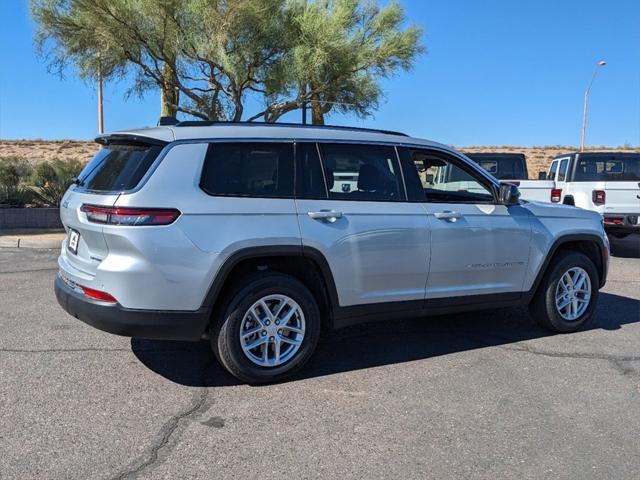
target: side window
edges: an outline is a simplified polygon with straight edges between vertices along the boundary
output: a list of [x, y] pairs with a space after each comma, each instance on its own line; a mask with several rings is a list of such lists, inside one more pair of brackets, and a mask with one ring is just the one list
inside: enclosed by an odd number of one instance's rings
[[294, 174], [293, 157], [293, 145], [289, 143], [211, 143], [208, 148], [200, 184], [201, 188], [206, 192], [212, 195], [263, 197], [293, 197]]
[[320, 144], [323, 165], [330, 199], [378, 201], [394, 201], [405, 200], [402, 192], [399, 168], [394, 147], [367, 145], [335, 144]]
[[549, 169], [548, 180], [555, 180], [555, 176], [557, 171], [558, 163], [557, 159], [556, 161], [555, 159], [551, 164], [550, 168]]
[[[296, 171], [296, 197], [300, 198], [319, 199], [327, 199], [327, 189], [325, 185], [325, 173], [323, 173], [318, 153], [317, 145], [314, 143], [298, 143], [296, 146], [296, 156], [297, 160]], [[327, 181], [332, 180], [333, 177], [328, 177]]]
[[412, 150], [411, 157], [419, 176], [424, 195], [424, 201], [438, 203], [494, 203], [494, 196], [490, 186], [473, 175], [460, 165], [458, 161], [451, 159], [446, 155], [434, 152], [419, 150]]
[[567, 169], [569, 161], [570, 160], [565, 158], [560, 161], [559, 169], [558, 174], [558, 181], [565, 181], [566, 177]]

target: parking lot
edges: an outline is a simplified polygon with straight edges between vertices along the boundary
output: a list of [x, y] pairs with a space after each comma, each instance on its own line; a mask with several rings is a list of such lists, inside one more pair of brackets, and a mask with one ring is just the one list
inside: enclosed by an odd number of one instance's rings
[[510, 309], [452, 316], [371, 324], [326, 334], [309, 365], [289, 383], [258, 387], [239, 384], [216, 363], [206, 343], [161, 342], [113, 336], [91, 328], [67, 315], [57, 304], [52, 287], [57, 251], [0, 248], [0, 479], [51, 478], [276, 478], [638, 478], [640, 459], [640, 238], [615, 241], [608, 283], [602, 293], [595, 320], [585, 332], [554, 336], [531, 323], [525, 309]]

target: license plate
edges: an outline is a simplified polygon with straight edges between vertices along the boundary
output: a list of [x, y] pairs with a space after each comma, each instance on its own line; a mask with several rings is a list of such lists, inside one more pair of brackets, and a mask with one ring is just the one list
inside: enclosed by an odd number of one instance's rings
[[70, 229], [69, 232], [68, 244], [68, 248], [73, 254], [77, 254], [77, 251], [79, 242], [80, 234], [76, 230]]

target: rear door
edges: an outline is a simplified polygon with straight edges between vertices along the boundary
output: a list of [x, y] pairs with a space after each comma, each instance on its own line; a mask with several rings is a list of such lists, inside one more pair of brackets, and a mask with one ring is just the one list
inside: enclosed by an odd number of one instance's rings
[[103, 206], [113, 206], [121, 192], [133, 190], [140, 182], [158, 156], [163, 147], [160, 142], [147, 143], [136, 141], [127, 142], [123, 140], [119, 143], [110, 143], [100, 149], [79, 175], [77, 184], [71, 186], [63, 197], [60, 208], [61, 219], [67, 233], [60, 259], [70, 271], [80, 277], [92, 277], [101, 261], [105, 258], [108, 252], [102, 226], [97, 223], [88, 222], [81, 209], [84, 204]]
[[334, 279], [340, 306], [350, 306], [376, 303], [399, 302], [408, 309], [422, 307], [428, 268], [429, 234], [425, 213], [419, 204], [407, 202], [396, 152], [393, 146], [332, 143], [297, 143], [298, 172], [296, 205], [303, 246], [319, 251], [327, 260]]

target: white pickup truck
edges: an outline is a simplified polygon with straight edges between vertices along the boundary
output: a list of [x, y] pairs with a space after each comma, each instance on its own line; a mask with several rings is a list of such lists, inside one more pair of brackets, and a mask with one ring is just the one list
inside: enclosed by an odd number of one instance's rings
[[603, 216], [604, 225], [608, 233], [615, 237], [622, 238], [634, 232], [640, 233], [640, 153], [597, 152], [573, 153], [558, 156], [553, 160], [546, 175], [540, 175], [547, 179], [517, 181], [522, 199], [566, 204], [598, 212]]

